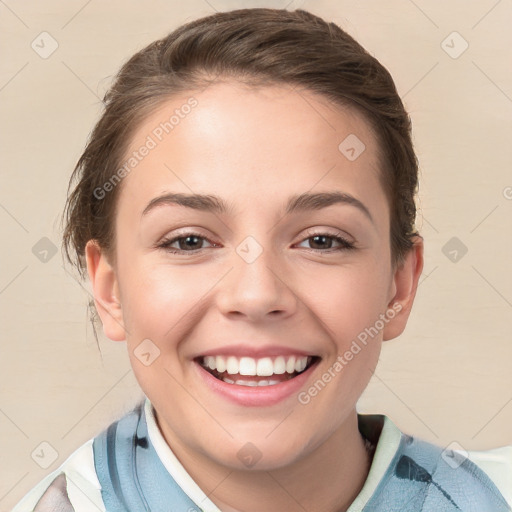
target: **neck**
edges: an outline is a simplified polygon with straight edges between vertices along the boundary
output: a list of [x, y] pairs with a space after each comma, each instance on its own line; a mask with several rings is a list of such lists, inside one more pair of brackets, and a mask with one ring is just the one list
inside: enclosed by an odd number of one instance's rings
[[355, 409], [340, 427], [324, 442], [306, 456], [284, 467], [268, 471], [240, 470], [218, 465], [210, 459], [189, 453], [171, 436], [163, 434], [175, 454], [190, 475], [222, 512], [254, 512], [263, 510], [270, 512], [315, 510], [317, 512], [345, 512], [361, 490], [370, 469], [371, 459], [357, 425], [357, 415]]

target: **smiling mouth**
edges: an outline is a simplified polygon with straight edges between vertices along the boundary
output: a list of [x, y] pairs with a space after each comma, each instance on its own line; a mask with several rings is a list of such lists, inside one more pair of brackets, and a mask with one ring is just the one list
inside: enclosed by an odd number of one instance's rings
[[221, 356], [205, 356], [196, 358], [196, 362], [213, 376], [227, 384], [252, 387], [273, 386], [291, 380], [307, 370], [321, 358], [317, 356], [288, 356], [266, 357], [257, 359], [249, 357]]

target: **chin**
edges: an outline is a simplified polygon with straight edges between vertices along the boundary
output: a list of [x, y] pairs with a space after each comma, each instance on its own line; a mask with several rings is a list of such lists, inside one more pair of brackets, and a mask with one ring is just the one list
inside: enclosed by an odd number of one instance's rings
[[262, 435], [261, 431], [255, 436], [238, 436], [234, 434], [236, 438], [217, 445], [222, 448], [217, 452], [212, 454], [211, 450], [205, 454], [211, 459], [215, 460], [217, 464], [223, 465], [231, 470], [270, 471], [281, 469], [294, 463], [307, 455], [311, 449], [311, 440], [305, 439], [303, 435], [299, 438], [294, 438], [284, 429], [280, 436], [276, 432], [269, 436], [266, 432]]

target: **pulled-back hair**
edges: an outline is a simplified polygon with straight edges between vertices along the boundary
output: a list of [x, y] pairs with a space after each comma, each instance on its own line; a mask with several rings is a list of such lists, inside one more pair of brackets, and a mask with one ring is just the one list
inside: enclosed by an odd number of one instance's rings
[[252, 85], [270, 85], [287, 84], [300, 87], [322, 95], [334, 104], [355, 109], [369, 123], [378, 143], [381, 182], [390, 206], [390, 244], [393, 263], [399, 264], [414, 242], [416, 209], [414, 199], [417, 187], [418, 164], [411, 138], [411, 123], [389, 72], [356, 41], [339, 27], [303, 10], [288, 11], [279, 9], [257, 8], [221, 12], [182, 25], [167, 36], [150, 44], [130, 58], [122, 67], [104, 98], [104, 112], [91, 133], [88, 143], [71, 176], [64, 216], [63, 246], [67, 260], [76, 266], [82, 277], [86, 276], [85, 245], [94, 238], [111, 260], [115, 263], [115, 221], [116, 204], [122, 183], [100, 198], [96, 190], [111, 179], [119, 169], [133, 133], [154, 110], [177, 93], [202, 87], [217, 80], [233, 79]]

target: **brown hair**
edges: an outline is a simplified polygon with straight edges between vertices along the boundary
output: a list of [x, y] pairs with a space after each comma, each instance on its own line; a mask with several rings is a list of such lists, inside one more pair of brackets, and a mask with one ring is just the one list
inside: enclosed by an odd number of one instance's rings
[[248, 84], [288, 84], [301, 87], [320, 94], [337, 105], [352, 107], [366, 119], [376, 135], [380, 153], [381, 179], [391, 210], [390, 246], [394, 264], [399, 264], [414, 242], [416, 209], [414, 199], [417, 187], [418, 164], [411, 138], [411, 122], [388, 71], [356, 41], [339, 27], [303, 10], [288, 11], [279, 9], [255, 8], [216, 13], [181, 26], [162, 39], [155, 41], [134, 55], [124, 64], [104, 99], [104, 112], [91, 134], [88, 143], [71, 176], [64, 216], [63, 246], [67, 260], [77, 267], [82, 277], [86, 276], [85, 244], [95, 238], [114, 264], [116, 202], [121, 186], [115, 187], [99, 200], [95, 191], [115, 175], [121, 165], [131, 136], [141, 122], [156, 108], [176, 93], [202, 87], [220, 78], [232, 78]]

